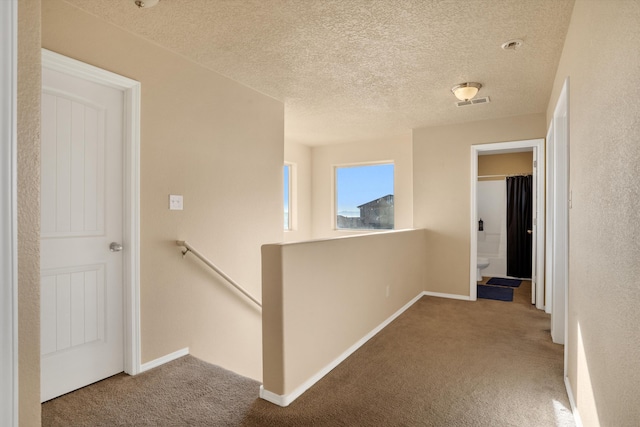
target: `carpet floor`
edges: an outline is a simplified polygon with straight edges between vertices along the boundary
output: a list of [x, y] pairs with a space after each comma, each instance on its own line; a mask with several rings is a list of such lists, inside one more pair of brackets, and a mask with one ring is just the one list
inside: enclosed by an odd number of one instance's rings
[[42, 426], [442, 426], [574, 426], [563, 382], [563, 347], [552, 343], [549, 332], [549, 317], [526, 302], [526, 293], [509, 304], [490, 300], [468, 302], [425, 296], [285, 409], [257, 398], [260, 383], [187, 356], [134, 377], [121, 374], [42, 404]]

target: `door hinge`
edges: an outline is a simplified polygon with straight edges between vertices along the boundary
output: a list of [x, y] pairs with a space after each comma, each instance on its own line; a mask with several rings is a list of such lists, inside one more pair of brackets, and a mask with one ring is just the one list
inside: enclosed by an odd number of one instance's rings
[[536, 168], [537, 166], [537, 160], [534, 160], [533, 163], [533, 167]]

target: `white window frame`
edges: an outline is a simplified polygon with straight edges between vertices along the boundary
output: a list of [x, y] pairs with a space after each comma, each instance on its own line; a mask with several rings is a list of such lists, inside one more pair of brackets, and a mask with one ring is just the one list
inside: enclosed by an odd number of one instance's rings
[[[374, 232], [382, 232], [394, 230], [396, 229], [395, 220], [395, 205], [396, 183], [396, 166], [394, 160], [380, 160], [382, 161], [360, 162], [337, 164], [333, 165], [332, 184], [332, 222], [334, 231], [351, 233]], [[337, 189], [338, 182], [337, 177], [338, 169], [345, 168], [368, 166], [377, 166], [380, 165], [393, 165], [394, 170], [393, 179], [394, 211], [394, 225], [392, 229], [353, 228], [338, 228], [337, 220], [338, 214], [338, 187]]]
[[5, 94], [0, 101], [0, 136], [2, 143], [0, 147], [0, 335], [0, 426], [18, 426], [18, 340], [17, 257], [17, 11], [18, 7], [17, 0], [0, 2], [0, 77], [1, 93]]
[[292, 162], [284, 162], [284, 166], [289, 166], [289, 228], [284, 230], [285, 232], [296, 231], [298, 228], [298, 217], [297, 176], [297, 164]]

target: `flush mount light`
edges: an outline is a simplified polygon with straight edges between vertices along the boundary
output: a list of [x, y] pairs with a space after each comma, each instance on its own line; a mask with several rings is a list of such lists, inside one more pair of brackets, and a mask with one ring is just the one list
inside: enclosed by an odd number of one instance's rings
[[160, 0], [135, 0], [134, 2], [137, 7], [138, 5], [138, 8], [150, 8], [158, 4]]
[[455, 86], [451, 89], [452, 93], [461, 101], [467, 101], [475, 97], [479, 90], [482, 86], [482, 84], [475, 82], [465, 82], [467, 83], [462, 83]]

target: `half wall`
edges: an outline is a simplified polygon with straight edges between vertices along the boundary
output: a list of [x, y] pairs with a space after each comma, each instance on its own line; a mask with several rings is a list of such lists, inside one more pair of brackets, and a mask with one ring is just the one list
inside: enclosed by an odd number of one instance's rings
[[262, 246], [263, 302], [263, 384], [262, 397], [281, 406], [286, 406], [332, 369], [405, 309], [423, 291], [426, 273], [426, 239], [424, 230], [404, 230], [313, 241], [266, 245]]

